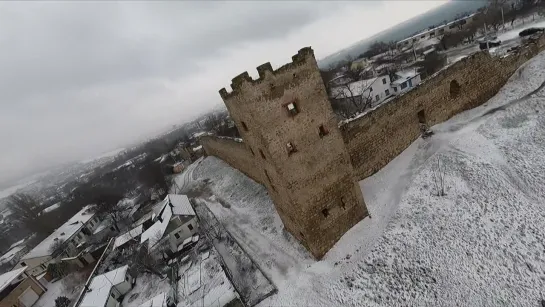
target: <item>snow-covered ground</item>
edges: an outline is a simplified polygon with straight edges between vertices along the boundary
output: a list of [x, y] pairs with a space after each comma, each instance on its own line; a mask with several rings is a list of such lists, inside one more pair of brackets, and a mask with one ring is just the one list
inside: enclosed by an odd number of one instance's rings
[[[261, 306], [279, 305], [302, 306], [538, 306], [544, 297], [542, 293], [545, 288], [545, 166], [542, 159], [545, 155], [545, 90], [539, 88], [545, 80], [545, 53], [541, 53], [520, 68], [498, 94], [482, 106], [463, 113], [433, 128], [435, 135], [427, 140], [419, 139], [377, 174], [360, 182], [372, 219], [365, 219], [350, 230], [321, 261], [314, 261], [302, 247], [285, 231], [264, 188], [214, 157], [205, 158], [184, 179], [184, 187], [192, 179], [201, 184], [208, 178], [210, 191], [221, 201], [208, 203], [211, 210], [278, 287], [279, 292], [262, 302]], [[434, 178], [437, 174], [438, 162], [444, 170], [446, 196], [438, 196]]]
[[[178, 295], [179, 299], [178, 306], [192, 306], [196, 307], [201, 306], [223, 306], [236, 299], [238, 296], [235, 289], [227, 277], [220, 264], [217, 253], [213, 249], [199, 255], [199, 259], [195, 259], [182, 264], [179, 269]], [[200, 255], [208, 255], [204, 258]]]
[[136, 307], [140, 306], [144, 303], [157, 296], [164, 293], [168, 293], [171, 289], [171, 287], [168, 278], [162, 279], [155, 275], [146, 273], [140, 275], [136, 278], [136, 282], [134, 287], [127, 293], [123, 299], [121, 306], [126, 307]]
[[89, 272], [83, 273], [85, 272], [79, 273], [76, 272], [65, 277], [59, 280], [48, 284], [47, 286], [47, 290], [32, 307], [50, 307], [55, 306], [55, 299], [61, 296], [66, 296], [72, 303], [76, 300], [78, 295], [83, 288]]

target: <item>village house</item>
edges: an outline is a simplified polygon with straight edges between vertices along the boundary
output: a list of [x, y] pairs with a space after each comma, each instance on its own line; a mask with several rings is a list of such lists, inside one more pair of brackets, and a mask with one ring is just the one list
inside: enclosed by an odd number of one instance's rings
[[426, 30], [412, 36], [399, 41], [396, 44], [397, 49], [405, 49], [412, 48], [416, 44], [423, 41], [443, 36], [444, 34], [449, 33], [455, 32], [466, 28], [475, 18], [477, 14], [472, 14], [461, 18], [447, 23], [431, 29]]
[[354, 102], [358, 104], [367, 104], [372, 107], [381, 103], [385, 100], [403, 93], [413, 88], [421, 83], [420, 73], [417, 72], [416, 68], [399, 71], [389, 75], [384, 75], [368, 79], [352, 82], [346, 85], [335, 87], [331, 89], [330, 98], [336, 100], [341, 100], [342, 103], [350, 103]]
[[194, 210], [189, 199], [186, 195], [168, 194], [163, 201], [154, 208], [154, 214], [153, 218], [154, 224], [142, 233], [140, 243], [147, 243], [149, 248], [153, 249], [159, 246], [166, 246], [173, 254], [191, 242], [198, 229], [198, 221]]
[[22, 267], [0, 275], [0, 307], [12, 307], [16, 306], [25, 307], [31, 307], [47, 289], [32, 276], [28, 276], [25, 272], [27, 268], [25, 267]]
[[[79, 247], [83, 245], [92, 234], [100, 222], [99, 218], [92, 210], [92, 206], [87, 206], [82, 209], [45, 239], [21, 258], [15, 268], [27, 267], [27, 273], [33, 276], [37, 276], [45, 271], [49, 263], [53, 263], [62, 258], [74, 256], [80, 252]], [[63, 251], [58, 255], [54, 255], [53, 246], [63, 243]]]
[[0, 265], [6, 263], [11, 264], [15, 264], [22, 255], [26, 253], [27, 249], [26, 245], [25, 244], [25, 239], [23, 239], [11, 245], [7, 251], [1, 256], [0, 257]]
[[119, 236], [115, 239], [113, 249], [120, 248], [122, 248], [127, 245], [130, 245], [131, 242], [140, 243], [140, 238], [143, 232], [143, 224], [141, 224], [136, 227], [125, 233]]
[[128, 265], [124, 266], [97, 276], [93, 278], [89, 285], [79, 306], [86, 307], [90, 306], [97, 307], [118, 307], [124, 295], [132, 289], [136, 280], [128, 271]]

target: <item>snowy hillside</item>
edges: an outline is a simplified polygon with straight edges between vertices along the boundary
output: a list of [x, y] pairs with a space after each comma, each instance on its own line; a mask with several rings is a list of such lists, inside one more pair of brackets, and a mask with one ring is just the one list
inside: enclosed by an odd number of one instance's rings
[[[360, 183], [372, 218], [367, 218], [351, 229], [321, 261], [317, 262], [286, 233], [264, 188], [214, 157], [206, 158], [181, 177], [181, 186], [209, 179], [209, 188], [214, 195], [208, 203], [210, 209], [278, 287], [279, 292], [262, 302], [260, 306], [279, 305], [304, 306], [540, 306], [545, 286], [545, 111], [545, 89], [540, 88], [545, 79], [545, 53], [541, 53], [518, 70], [500, 92], [483, 106], [469, 111], [433, 128], [435, 135], [427, 140], [419, 139], [381, 171]], [[444, 173], [438, 171], [438, 165], [444, 170], [445, 196], [439, 196], [434, 178]]]

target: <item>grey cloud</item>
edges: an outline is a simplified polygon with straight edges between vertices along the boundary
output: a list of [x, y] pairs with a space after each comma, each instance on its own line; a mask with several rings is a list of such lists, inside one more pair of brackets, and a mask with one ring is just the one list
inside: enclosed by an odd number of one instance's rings
[[[209, 62], [218, 62], [232, 48], [283, 37], [334, 13], [342, 5], [335, 2], [182, 2], [169, 1], [165, 2], [88, 2], [0, 2], [0, 142], [3, 152], [0, 158], [0, 182], [45, 166], [70, 160], [86, 158], [147, 136], [173, 124], [181, 123], [217, 104], [219, 100], [214, 75], [210, 76], [213, 86], [195, 78]], [[288, 55], [296, 50], [286, 50]]]

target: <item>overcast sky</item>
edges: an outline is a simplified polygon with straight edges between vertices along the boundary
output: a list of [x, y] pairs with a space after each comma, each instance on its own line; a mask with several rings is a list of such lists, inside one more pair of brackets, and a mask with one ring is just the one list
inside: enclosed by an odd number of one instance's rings
[[322, 2], [154, 2], [67, 2], [0, 2], [0, 141], [2, 152], [0, 156], [0, 182], [43, 167], [77, 159], [89, 158], [151, 135], [174, 124], [180, 124], [222, 103], [217, 90], [230, 84], [231, 78], [246, 70], [252, 75], [257, 75], [255, 67], [270, 60], [275, 68], [288, 61], [302, 46], [312, 46], [317, 57], [321, 58], [360, 40], [439, 5], [445, 1]]

